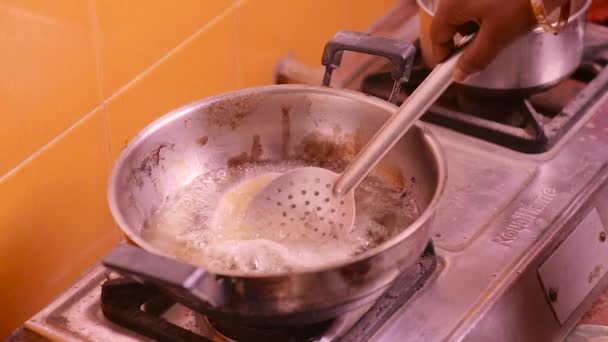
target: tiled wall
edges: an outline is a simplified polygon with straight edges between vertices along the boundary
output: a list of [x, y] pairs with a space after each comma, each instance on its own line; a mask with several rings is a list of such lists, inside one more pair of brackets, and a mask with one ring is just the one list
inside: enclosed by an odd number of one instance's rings
[[42, 307], [106, 252], [120, 237], [107, 208], [105, 193], [110, 166], [126, 142], [150, 121], [172, 109], [206, 96], [242, 87], [271, 83], [275, 63], [291, 50], [299, 60], [317, 66], [325, 41], [341, 28], [362, 30], [394, 4], [395, 0], [98, 0], [0, 0], [0, 112], [2, 116], [0, 154], [0, 339], [6, 336], [20, 323]]

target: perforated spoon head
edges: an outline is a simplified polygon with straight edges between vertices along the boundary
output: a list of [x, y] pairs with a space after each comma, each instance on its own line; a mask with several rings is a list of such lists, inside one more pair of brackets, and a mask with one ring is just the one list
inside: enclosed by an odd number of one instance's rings
[[333, 186], [340, 175], [324, 168], [312, 167], [305, 167], [291, 170], [277, 177], [256, 194], [250, 203], [245, 215], [245, 224], [256, 233], [257, 237], [275, 240], [294, 239], [322, 239], [336, 236], [338, 230], [351, 230], [355, 219], [355, 203], [353, 191], [343, 195], [334, 194]]

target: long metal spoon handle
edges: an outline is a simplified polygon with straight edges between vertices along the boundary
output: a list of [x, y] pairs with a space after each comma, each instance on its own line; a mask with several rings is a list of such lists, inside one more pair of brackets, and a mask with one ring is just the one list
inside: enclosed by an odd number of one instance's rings
[[[456, 62], [464, 50], [461, 48], [442, 63], [438, 64], [433, 70], [409, 97], [405, 101], [394, 115], [389, 118], [353, 161], [349, 165], [340, 176], [334, 186], [334, 193], [344, 195], [357, 186], [402, 137], [452, 83]], [[467, 37], [465, 44], [473, 37]]]

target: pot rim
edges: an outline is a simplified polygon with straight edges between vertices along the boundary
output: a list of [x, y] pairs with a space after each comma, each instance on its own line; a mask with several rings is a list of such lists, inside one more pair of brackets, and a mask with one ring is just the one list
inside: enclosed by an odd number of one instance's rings
[[[585, 15], [593, 0], [584, 0], [584, 4], [573, 14], [571, 14], [568, 20], [567, 25], [574, 21], [578, 20], [581, 16]], [[431, 1], [435, 2], [436, 0], [416, 0], [418, 6], [427, 16], [434, 17], [434, 12], [432, 12], [427, 4]], [[537, 24], [531, 32], [536, 33], [546, 33], [541, 26]]]
[[[187, 263], [149, 243], [128, 224], [118, 205], [117, 194], [118, 175], [121, 168], [124, 167], [127, 156], [147, 138], [170, 122], [188, 114], [192, 111], [215, 102], [248, 95], [248, 94], [292, 92], [309, 93], [319, 93], [347, 98], [357, 101], [363, 101], [380, 108], [389, 113], [393, 113], [397, 110], [397, 106], [378, 98], [353, 90], [304, 85], [269, 85], [239, 89], [208, 97], [198, 100], [177, 108], [161, 116], [150, 123], [135, 136], [122, 151], [112, 167], [107, 188], [107, 197], [111, 214], [124, 235], [138, 246], [149, 252], [182, 262]], [[319, 273], [354, 264], [382, 253], [392, 248], [412, 235], [426, 223], [434, 213], [440, 199], [444, 193], [447, 180], [447, 165], [444, 153], [439, 142], [432, 132], [418, 122], [414, 126], [423, 133], [423, 138], [428, 145], [437, 168], [437, 185], [429, 203], [415, 221], [396, 235], [383, 243], [355, 257], [340, 261], [332, 262], [317, 268], [303, 271], [267, 273], [258, 274], [250, 272], [231, 272], [211, 273], [225, 276], [255, 278], [264, 278]], [[193, 265], [203, 269], [201, 265]]]

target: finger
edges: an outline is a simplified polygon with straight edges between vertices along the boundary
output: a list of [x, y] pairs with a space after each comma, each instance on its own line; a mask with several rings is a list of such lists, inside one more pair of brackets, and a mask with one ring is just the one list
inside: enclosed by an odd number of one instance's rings
[[453, 42], [453, 37], [458, 31], [458, 25], [452, 17], [454, 14], [450, 7], [448, 2], [440, 1], [436, 12], [432, 19], [430, 32], [432, 53], [437, 63], [441, 62], [450, 54], [454, 47]]
[[489, 20], [481, 24], [479, 32], [472, 43], [467, 47], [458, 61], [454, 75], [455, 79], [462, 80], [474, 73], [481, 71], [497, 56], [501, 48], [508, 43], [504, 33], [501, 35], [495, 23]]
[[469, 75], [464, 73], [464, 72], [457, 67], [454, 72], [453, 77], [455, 81], [459, 82], [463, 82], [467, 79]]

